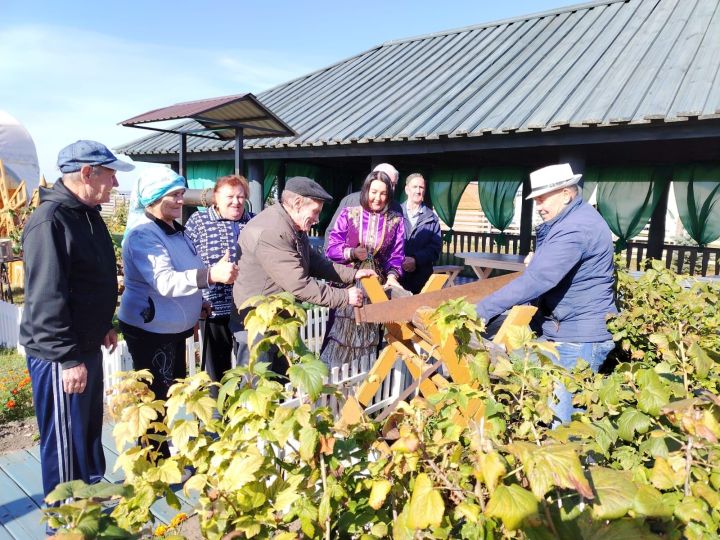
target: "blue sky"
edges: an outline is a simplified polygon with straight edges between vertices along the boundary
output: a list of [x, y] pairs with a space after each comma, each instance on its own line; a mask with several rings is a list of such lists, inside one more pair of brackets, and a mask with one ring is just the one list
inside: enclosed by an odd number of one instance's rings
[[[257, 93], [283, 82], [361, 52], [389, 40], [445, 30], [548, 10], [574, 3], [567, 0], [449, 0], [442, 2], [427, 0], [367, 0], [363, 2], [275, 0], [262, 2], [250, 0], [192, 2], [156, 0], [113, 2], [73, 2], [18, 0], [0, 0], [0, 106], [26, 126], [35, 141], [41, 170], [50, 182], [59, 175], [54, 163], [59, 148], [80, 138], [96, 139], [111, 147], [147, 135], [144, 131], [117, 126], [120, 121], [145, 111], [183, 101], [247, 92]], [[121, 189], [129, 190], [135, 174], [127, 173], [120, 175]]]

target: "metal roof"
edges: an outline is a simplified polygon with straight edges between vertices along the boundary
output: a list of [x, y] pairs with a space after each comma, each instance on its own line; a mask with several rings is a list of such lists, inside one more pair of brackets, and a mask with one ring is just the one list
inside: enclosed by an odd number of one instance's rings
[[[594, 126], [682, 122], [691, 119], [720, 118], [720, 0], [609, 0], [572, 6], [528, 16], [389, 42], [259, 94], [259, 99], [296, 129], [297, 136], [245, 140], [245, 149], [269, 149], [351, 144], [497, 136], [518, 132], [573, 130]], [[177, 151], [177, 137], [158, 135], [125, 145], [120, 151], [130, 154], [162, 154]], [[188, 152], [231, 150], [234, 144], [190, 138]]]
[[[131, 127], [142, 127], [153, 130], [162, 131], [199, 133], [197, 132], [208, 132], [215, 138], [234, 140], [236, 128], [242, 128], [244, 138], [266, 137], [270, 134], [281, 136], [297, 134], [267, 108], [262, 105], [252, 93], [242, 94], [180, 103], [170, 106], [153, 110], [120, 122], [120, 125]], [[162, 121], [181, 119], [193, 118], [196, 125], [191, 128], [184, 128], [180, 126], [166, 130], [140, 125]]]

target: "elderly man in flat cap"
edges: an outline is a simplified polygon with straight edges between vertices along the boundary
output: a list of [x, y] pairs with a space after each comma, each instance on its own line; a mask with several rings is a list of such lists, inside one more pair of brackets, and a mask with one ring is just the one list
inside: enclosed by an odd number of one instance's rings
[[100, 481], [106, 471], [101, 439], [103, 408], [103, 379], [101, 345], [114, 349], [118, 340], [112, 322], [118, 295], [115, 252], [109, 232], [99, 212], [100, 205], [109, 201], [111, 190], [118, 185], [115, 171], [131, 171], [135, 166], [117, 159], [109, 149], [95, 141], [81, 140], [61, 149], [57, 162], [63, 177], [50, 189], [40, 187], [40, 203], [26, 224], [23, 234], [25, 277], [25, 303], [20, 330], [20, 343], [25, 347], [40, 435], [41, 461], [43, 487], [45, 496], [60, 483], [79, 479], [91, 484]]
[[[310, 248], [307, 233], [318, 220], [324, 203], [333, 199], [318, 183], [306, 177], [293, 177], [288, 180], [281, 196], [280, 204], [272, 205], [261, 212], [246, 225], [239, 237], [240, 255], [238, 266], [238, 278], [234, 284], [233, 295], [236, 308], [255, 295], [268, 295], [285, 291], [290, 293], [298, 300], [333, 308], [362, 305], [362, 291], [355, 287], [336, 288], [321, 280], [349, 284], [362, 277], [376, 275], [369, 269], [358, 270], [334, 263]], [[238, 363], [246, 363], [249, 357], [248, 336], [242, 325], [248, 309], [233, 313], [231, 325], [236, 341]], [[282, 376], [288, 369], [287, 360], [271, 351], [266, 360], [271, 362], [271, 369]]]
[[[544, 222], [536, 229], [536, 251], [529, 262], [526, 271], [516, 279], [477, 304], [478, 315], [488, 321], [515, 305], [536, 301], [542, 318], [542, 337], [557, 344], [558, 356], [556, 363], [571, 370], [580, 358], [586, 360], [594, 371], [598, 371], [614, 345], [606, 324], [606, 317], [617, 312], [614, 300], [613, 242], [610, 229], [600, 214], [591, 206], [585, 202], [577, 185], [582, 175], [574, 174], [569, 164], [550, 165], [530, 174], [532, 190], [528, 198], [534, 199], [536, 210]], [[569, 422], [573, 411], [571, 396], [563, 386], [556, 392], [559, 402], [555, 409], [556, 416], [563, 422]]]

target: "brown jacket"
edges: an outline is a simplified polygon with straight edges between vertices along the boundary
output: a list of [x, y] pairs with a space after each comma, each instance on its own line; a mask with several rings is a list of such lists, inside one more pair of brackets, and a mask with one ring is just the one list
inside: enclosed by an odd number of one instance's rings
[[310, 248], [307, 234], [295, 230], [292, 220], [281, 204], [275, 204], [262, 211], [247, 224], [239, 236], [240, 253], [238, 278], [233, 287], [233, 297], [237, 309], [249, 298], [256, 295], [268, 295], [284, 291], [291, 293], [298, 300], [333, 308], [343, 307], [349, 303], [347, 290], [334, 287], [315, 278], [336, 282], [352, 283], [356, 270], [330, 261]]

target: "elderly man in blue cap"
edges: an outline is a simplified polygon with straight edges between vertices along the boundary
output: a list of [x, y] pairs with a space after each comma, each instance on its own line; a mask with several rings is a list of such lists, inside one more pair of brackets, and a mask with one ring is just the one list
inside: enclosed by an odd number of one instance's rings
[[[531, 302], [537, 302], [542, 326], [542, 338], [556, 343], [558, 353], [555, 363], [571, 370], [580, 358], [588, 362], [593, 371], [598, 371], [614, 345], [606, 324], [607, 315], [617, 313], [614, 298], [613, 242], [610, 229], [600, 214], [591, 206], [584, 202], [578, 183], [582, 175], [574, 174], [569, 164], [558, 164], [545, 167], [529, 174], [532, 190], [527, 199], [534, 199], [535, 207], [543, 222], [536, 230], [536, 252], [530, 257], [526, 271], [516, 279], [477, 304], [477, 313], [487, 321], [516, 305]], [[565, 423], [570, 421], [573, 412], [572, 397], [564, 386], [559, 386], [555, 392], [559, 403], [553, 408], [559, 420]]]
[[115, 253], [109, 232], [99, 213], [100, 205], [109, 201], [111, 190], [118, 185], [115, 171], [131, 171], [134, 165], [118, 160], [108, 148], [96, 141], [80, 140], [62, 149], [58, 156], [58, 166], [63, 175], [51, 189], [40, 188], [40, 203], [24, 227], [23, 238], [25, 277], [25, 303], [20, 330], [20, 343], [25, 347], [40, 435], [41, 463], [44, 494], [50, 493], [58, 484], [77, 479], [92, 483], [99, 482], [106, 470], [101, 440], [103, 409], [103, 379], [101, 345], [114, 350], [118, 338], [111, 324], [118, 296]]

